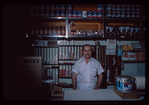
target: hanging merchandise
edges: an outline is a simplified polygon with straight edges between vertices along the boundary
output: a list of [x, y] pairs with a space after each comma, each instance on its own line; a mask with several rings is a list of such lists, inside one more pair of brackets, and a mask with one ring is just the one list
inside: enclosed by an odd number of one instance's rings
[[116, 39], [107, 39], [106, 51], [106, 55], [116, 55]]

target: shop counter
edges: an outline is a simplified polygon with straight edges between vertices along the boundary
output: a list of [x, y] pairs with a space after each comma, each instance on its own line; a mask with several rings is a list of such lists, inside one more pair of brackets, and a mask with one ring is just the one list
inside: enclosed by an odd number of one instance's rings
[[140, 96], [138, 99], [123, 99], [116, 94], [113, 89], [100, 89], [96, 90], [65, 90], [64, 92], [63, 101], [109, 101], [126, 100], [126, 101], [129, 100], [135, 101], [136, 100], [136, 101], [139, 100], [143, 100], [144, 98], [144, 96]]

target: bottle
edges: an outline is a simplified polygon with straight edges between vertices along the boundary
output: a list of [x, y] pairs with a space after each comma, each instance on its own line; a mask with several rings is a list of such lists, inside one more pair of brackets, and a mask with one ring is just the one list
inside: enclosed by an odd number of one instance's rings
[[125, 26], [123, 26], [122, 35], [122, 37], [125, 37], [126, 29], [125, 31]]
[[58, 29], [57, 34], [60, 35], [61, 34], [60, 30], [60, 26], [58, 26]]
[[56, 27], [52, 26], [51, 27], [51, 35], [54, 35], [54, 28]]
[[110, 27], [110, 31], [109, 36], [112, 36], [113, 27], [112, 26], [108, 26]]
[[132, 32], [132, 36], [135, 37], [136, 37], [136, 33], [135, 26]]
[[130, 37], [130, 28], [131, 27], [127, 26], [128, 30], [127, 32], [127, 36]]
[[63, 26], [62, 29], [62, 35], [65, 35], [65, 26]]
[[107, 36], [109, 36], [110, 30], [109, 31], [109, 26], [106, 26], [106, 32]]

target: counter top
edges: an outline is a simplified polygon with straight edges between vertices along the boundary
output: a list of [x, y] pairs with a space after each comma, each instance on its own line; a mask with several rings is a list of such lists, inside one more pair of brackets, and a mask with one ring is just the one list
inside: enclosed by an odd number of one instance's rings
[[64, 92], [64, 96], [63, 100], [66, 101], [75, 101], [73, 100], [78, 101], [103, 101], [114, 100], [112, 101], [119, 100], [123, 100], [121, 101], [126, 100], [130, 100], [134, 101], [137, 100], [141, 100], [145, 98], [143, 97], [142, 96], [137, 99], [123, 99], [116, 94], [113, 89], [99, 89], [97, 90], [65, 90]]

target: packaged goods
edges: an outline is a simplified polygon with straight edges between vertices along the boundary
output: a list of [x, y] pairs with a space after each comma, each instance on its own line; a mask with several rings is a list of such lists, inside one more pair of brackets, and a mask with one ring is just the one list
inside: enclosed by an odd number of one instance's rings
[[116, 86], [117, 90], [118, 90], [124, 93], [132, 93], [134, 90], [134, 86], [133, 86], [135, 81], [134, 77], [126, 75], [121, 75], [116, 77], [117, 81], [117, 85]]

